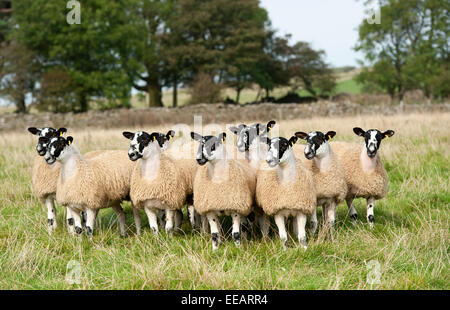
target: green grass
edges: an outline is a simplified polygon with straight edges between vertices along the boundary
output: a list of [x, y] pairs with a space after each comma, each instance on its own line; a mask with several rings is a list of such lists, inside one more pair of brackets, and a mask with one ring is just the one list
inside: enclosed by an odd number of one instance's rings
[[[115, 215], [109, 208], [100, 212], [92, 242], [85, 237], [80, 239], [69, 235], [63, 225], [64, 211], [58, 207], [58, 229], [51, 235], [47, 234], [45, 208], [32, 194], [30, 183], [34, 138], [26, 135], [0, 135], [0, 289], [213, 289], [449, 289], [450, 278], [449, 261], [450, 178], [448, 127], [433, 130], [434, 122], [447, 123], [450, 115], [444, 114], [428, 116], [381, 118], [375, 120], [375, 126], [395, 126], [397, 134], [382, 146], [390, 182], [387, 198], [377, 202], [375, 208], [375, 227], [371, 230], [365, 221], [365, 203], [361, 200], [355, 201], [359, 217], [357, 226], [350, 224], [345, 204], [338, 206], [337, 231], [331, 236], [324, 229], [309, 238], [308, 250], [301, 249], [293, 238], [284, 252], [276, 235], [266, 242], [258, 239], [245, 241], [239, 249], [229, 239], [222, 243], [218, 251], [212, 252], [210, 237], [192, 232], [187, 221], [183, 225], [184, 233], [167, 236], [164, 232], [157, 236], [151, 234], [145, 215], [141, 214], [144, 230], [141, 236], [135, 236], [130, 204], [125, 203], [129, 236], [124, 239], [119, 237], [118, 223]], [[348, 132], [346, 127], [362, 119], [358, 117], [353, 119], [303, 120], [305, 128], [319, 124], [340, 124], [339, 131]], [[103, 132], [98, 140], [94, 139], [83, 150], [95, 148], [98, 141], [107, 138], [112, 147], [124, 147], [118, 130]], [[66, 281], [69, 261], [76, 261], [81, 267], [80, 284], [71, 284]], [[371, 285], [365, 279], [374, 272], [371, 261], [379, 263], [381, 273], [379, 283]], [[291, 132], [292, 123], [281, 123], [282, 129]], [[374, 118], [364, 120], [362, 125], [369, 126]], [[87, 135], [79, 132], [73, 136]], [[19, 138], [23, 143], [15, 143]]]

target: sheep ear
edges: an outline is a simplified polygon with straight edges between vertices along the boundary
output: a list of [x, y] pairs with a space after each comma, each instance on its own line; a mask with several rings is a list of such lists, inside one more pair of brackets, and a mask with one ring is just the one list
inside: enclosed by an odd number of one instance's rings
[[354, 127], [356, 128], [353, 128], [353, 132], [357, 135], [363, 137], [365, 135], [365, 131], [362, 129], [358, 127]]
[[296, 137], [301, 139], [306, 140], [308, 136], [308, 134], [304, 132], [296, 132], [295, 135]]
[[57, 135], [59, 136], [63, 136], [62, 135], [67, 132], [67, 129], [63, 127], [61, 129], [60, 127], [57, 131]]
[[298, 138], [298, 137], [294, 135], [295, 136], [292, 136], [289, 140], [289, 144], [291, 147], [297, 142]]
[[334, 131], [328, 131], [325, 136], [326, 136], [325, 139], [327, 140], [331, 140], [336, 134], [336, 132]]
[[69, 137], [68, 136], [66, 140], [68, 145], [70, 146], [73, 142], [73, 138], [74, 137], [70, 136]]
[[28, 131], [34, 135], [40, 135], [40, 133], [42, 129], [34, 127], [30, 127], [29, 126]]
[[166, 135], [167, 140], [168, 140], [170, 141], [174, 136], [175, 138], [175, 131], [173, 130], [169, 130]]
[[191, 132], [191, 138], [196, 141], [201, 142], [202, 138], [203, 139], [202, 135], [195, 133], [196, 132]]
[[267, 133], [273, 128], [276, 123], [276, 121], [272, 120], [267, 123], [265, 133]]
[[389, 138], [393, 136], [395, 133], [393, 130], [388, 130], [384, 132], [383, 135], [383, 139], [385, 138]]
[[224, 132], [220, 134], [219, 134], [218, 138], [223, 144], [225, 141], [226, 137], [226, 133]]
[[125, 131], [122, 133], [124, 137], [130, 140], [132, 140], [134, 136], [134, 133]]

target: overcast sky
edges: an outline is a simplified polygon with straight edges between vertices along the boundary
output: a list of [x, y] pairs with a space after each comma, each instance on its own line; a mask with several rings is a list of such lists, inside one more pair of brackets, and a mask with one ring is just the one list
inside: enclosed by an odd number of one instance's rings
[[352, 49], [355, 45], [358, 37], [357, 28], [364, 17], [364, 12], [363, 1], [349, 0], [260, 0], [262, 5], [268, 12], [274, 28], [280, 31], [280, 34], [291, 33], [293, 42], [302, 41], [306, 41], [312, 43], [313, 48], [326, 50], [327, 60], [332, 66], [337, 67], [349, 65], [357, 66], [356, 59], [363, 58]]

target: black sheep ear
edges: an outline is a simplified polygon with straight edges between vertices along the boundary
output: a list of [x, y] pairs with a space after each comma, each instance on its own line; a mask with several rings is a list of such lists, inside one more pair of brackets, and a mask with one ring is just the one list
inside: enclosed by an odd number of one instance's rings
[[365, 135], [365, 131], [362, 129], [358, 127], [354, 127], [356, 128], [353, 128], [353, 132], [357, 135], [363, 137]]
[[68, 145], [70, 146], [73, 142], [73, 138], [74, 137], [70, 136], [69, 137], [68, 136], [66, 140]]
[[296, 132], [295, 135], [296, 137], [301, 139], [306, 140], [308, 136], [308, 134], [304, 132]]
[[218, 138], [223, 144], [225, 141], [226, 137], [226, 133], [224, 132], [220, 134], [219, 134]]
[[384, 132], [383, 135], [383, 139], [385, 138], [389, 138], [393, 136], [395, 133], [393, 130], [388, 130]]
[[292, 136], [289, 140], [289, 146], [291, 147], [297, 142], [298, 138], [298, 137], [294, 135], [295, 136]]
[[28, 131], [34, 135], [40, 135], [40, 133], [42, 129], [34, 127], [30, 127], [29, 126]]
[[266, 134], [271, 131], [271, 130], [274, 126], [277, 123], [273, 120], [272, 120], [268, 122], [264, 130], [261, 134]]
[[134, 133], [125, 131], [122, 133], [124, 137], [130, 140], [132, 140], [134, 136]]
[[61, 136], [68, 131], [67, 130], [67, 129], [63, 127], [61, 129], [60, 127], [57, 131], [57, 136]]
[[327, 140], [331, 140], [336, 134], [336, 132], [334, 131], [328, 131], [325, 135], [325, 139]]
[[167, 140], [168, 140], [170, 141], [174, 136], [175, 138], [175, 131], [173, 130], [169, 130], [166, 135]]
[[201, 142], [202, 138], [203, 139], [202, 135], [195, 133], [196, 132], [191, 132], [191, 138], [196, 141]]

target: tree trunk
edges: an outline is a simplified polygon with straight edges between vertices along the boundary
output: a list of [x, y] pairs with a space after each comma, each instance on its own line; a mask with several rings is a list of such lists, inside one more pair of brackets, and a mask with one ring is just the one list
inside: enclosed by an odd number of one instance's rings
[[87, 97], [85, 93], [80, 93], [79, 96], [79, 98], [80, 112], [87, 112], [89, 108], [88, 101]]
[[241, 90], [242, 89], [238, 87], [236, 90], [237, 90], [237, 93], [236, 100], [235, 100], [238, 105], [239, 103], [240, 96]]
[[25, 96], [23, 95], [21, 95], [19, 99], [16, 103], [16, 113], [26, 113], [27, 111], [26, 112]]
[[173, 107], [177, 107], [178, 106], [177, 101], [177, 85], [178, 83], [177, 78], [178, 77], [174, 76], [173, 81]]
[[147, 90], [149, 99], [148, 104], [149, 102], [149, 107], [162, 107], [162, 98], [161, 87], [159, 84], [155, 83], [156, 84], [148, 84]]

